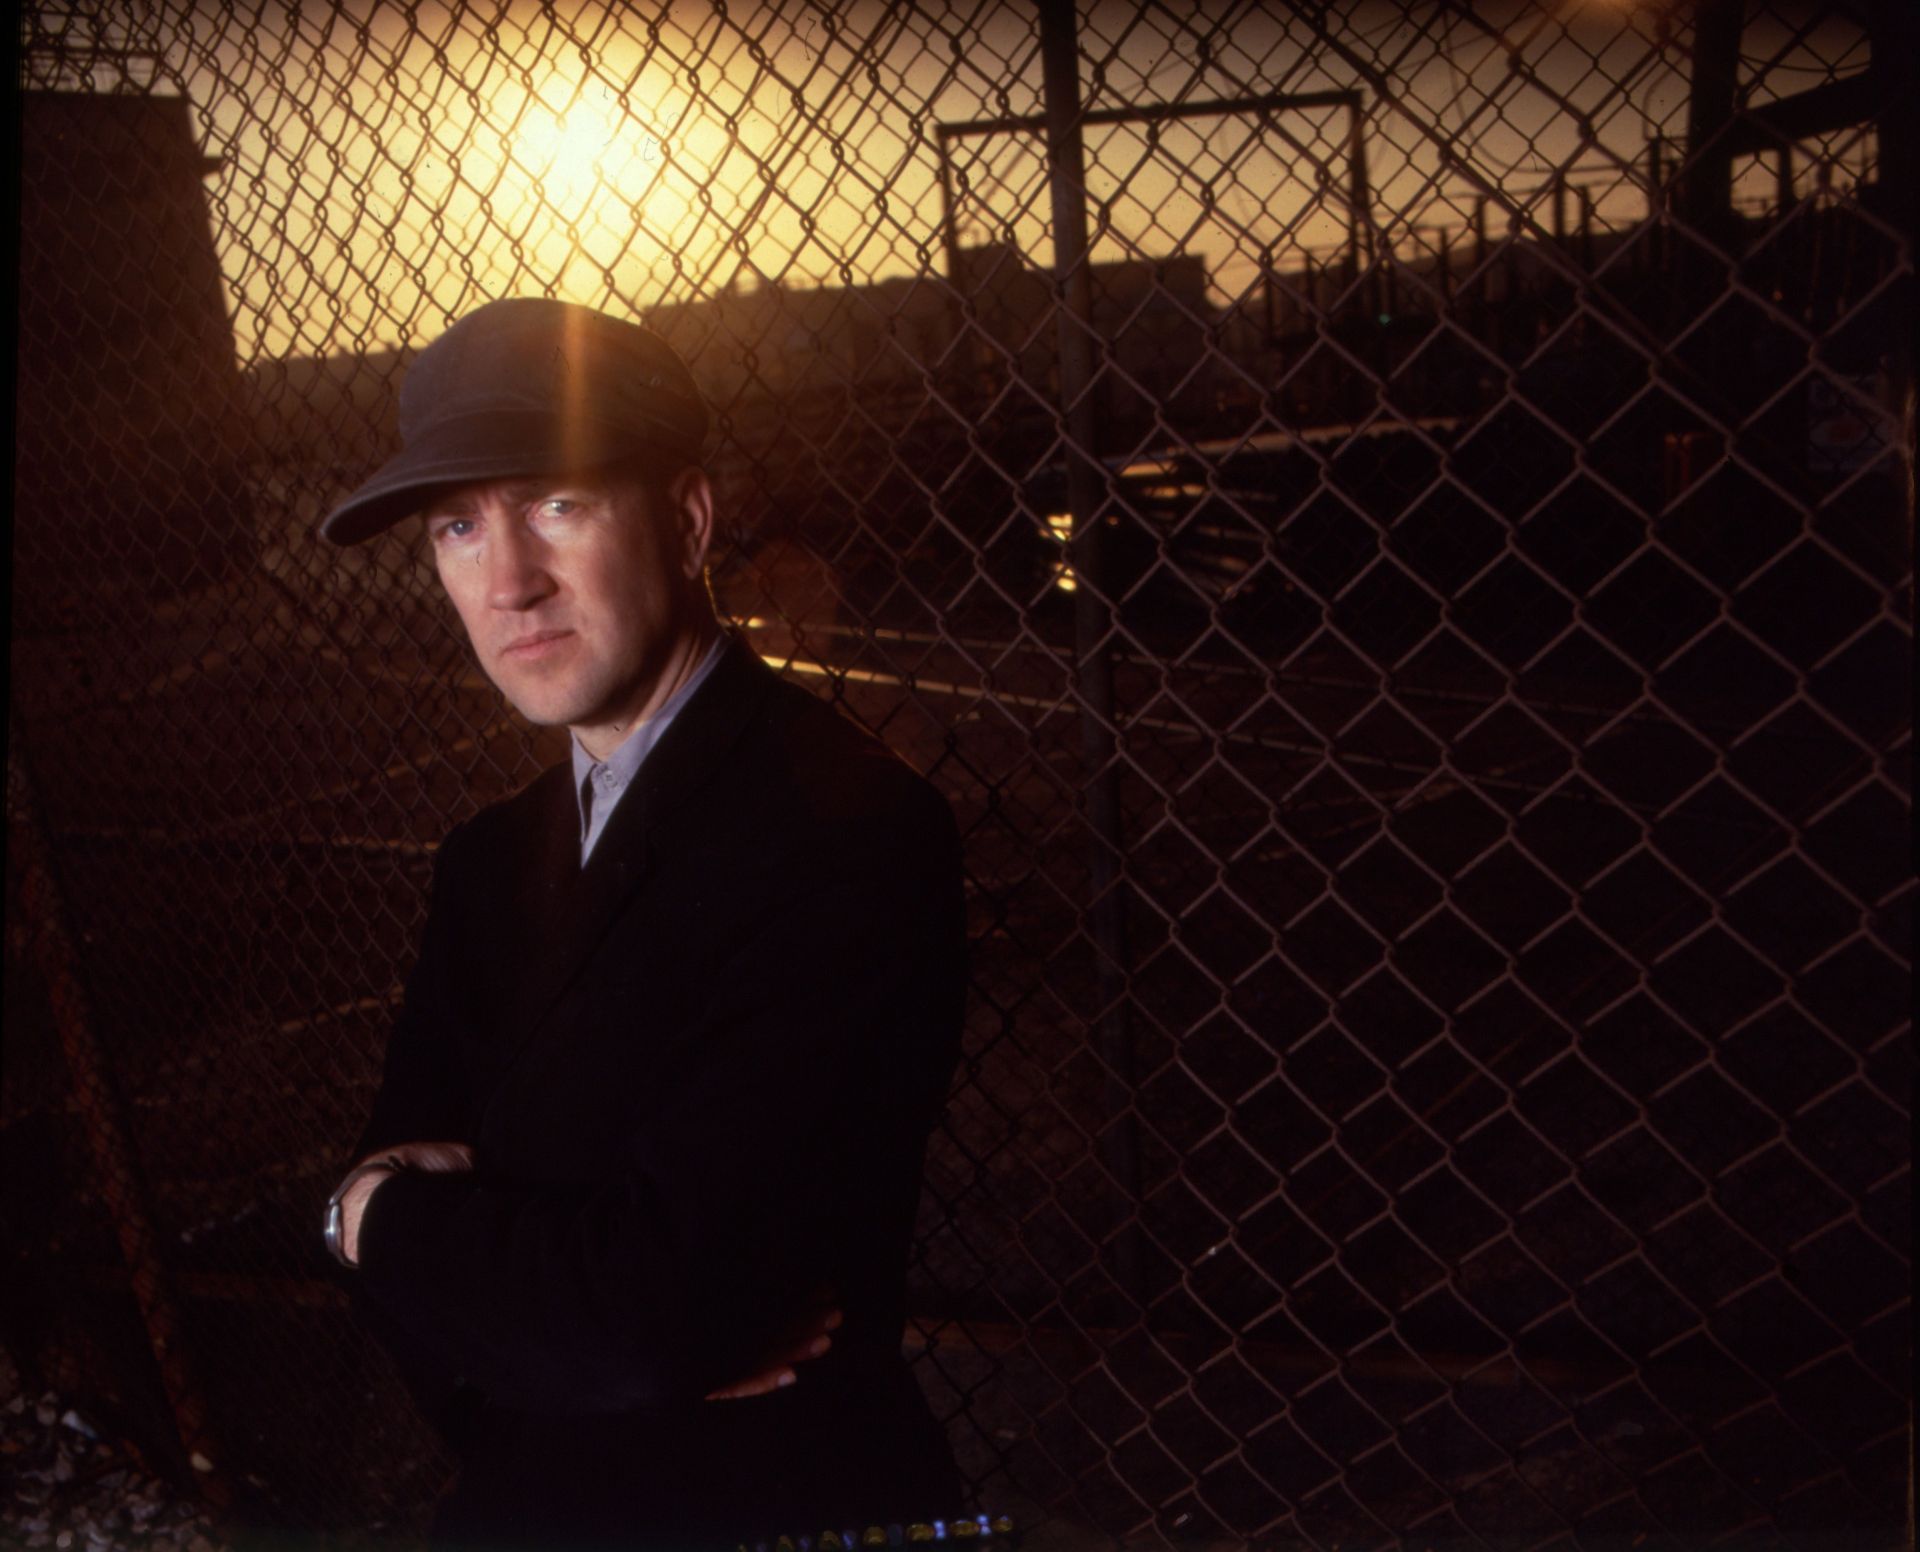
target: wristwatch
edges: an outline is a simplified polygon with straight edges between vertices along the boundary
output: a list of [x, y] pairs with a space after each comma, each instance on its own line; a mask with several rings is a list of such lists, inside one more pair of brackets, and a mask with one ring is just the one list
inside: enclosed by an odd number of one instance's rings
[[342, 1266], [357, 1270], [358, 1262], [347, 1258], [344, 1246], [343, 1198], [357, 1181], [370, 1174], [403, 1172], [406, 1167], [396, 1156], [385, 1156], [366, 1161], [350, 1170], [330, 1197], [326, 1206], [323, 1235], [326, 1248]]

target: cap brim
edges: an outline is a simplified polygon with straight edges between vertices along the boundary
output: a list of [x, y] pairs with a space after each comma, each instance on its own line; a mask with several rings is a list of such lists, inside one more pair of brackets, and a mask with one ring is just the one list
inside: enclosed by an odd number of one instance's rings
[[698, 458], [699, 448], [685, 445], [684, 433], [662, 421], [658, 426], [614, 425], [574, 416], [562, 421], [549, 415], [520, 411], [491, 411], [440, 422], [393, 457], [327, 515], [319, 527], [320, 536], [338, 545], [353, 545], [372, 538], [423, 509], [439, 491], [478, 481], [584, 470], [653, 452], [663, 460]]

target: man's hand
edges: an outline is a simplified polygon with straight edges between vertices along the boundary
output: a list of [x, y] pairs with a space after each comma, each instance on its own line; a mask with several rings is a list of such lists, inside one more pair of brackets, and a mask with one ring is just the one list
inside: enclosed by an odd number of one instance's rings
[[766, 1360], [756, 1372], [732, 1384], [709, 1393], [704, 1399], [712, 1401], [738, 1399], [762, 1395], [794, 1383], [797, 1378], [796, 1365], [825, 1354], [831, 1347], [830, 1333], [841, 1325], [843, 1317], [836, 1305], [837, 1294], [830, 1286], [819, 1290], [795, 1324], [783, 1338], [776, 1352]]
[[[392, 1158], [407, 1169], [429, 1172], [465, 1172], [473, 1169], [473, 1153], [467, 1145], [455, 1142], [415, 1142], [377, 1150], [362, 1161]], [[358, 1265], [358, 1238], [361, 1219], [373, 1194], [391, 1176], [391, 1172], [371, 1172], [355, 1182], [341, 1200], [342, 1249], [349, 1263]]]

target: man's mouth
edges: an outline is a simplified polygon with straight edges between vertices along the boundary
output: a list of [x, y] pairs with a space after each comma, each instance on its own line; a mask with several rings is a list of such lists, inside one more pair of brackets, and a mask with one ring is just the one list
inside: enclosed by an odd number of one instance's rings
[[526, 634], [509, 642], [501, 649], [500, 657], [518, 660], [532, 659], [546, 655], [574, 634], [569, 630], [543, 630]]

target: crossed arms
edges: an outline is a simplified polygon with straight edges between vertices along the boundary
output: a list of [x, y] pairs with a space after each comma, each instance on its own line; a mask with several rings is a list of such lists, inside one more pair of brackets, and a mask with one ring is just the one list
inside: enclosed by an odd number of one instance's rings
[[[809, 837], [805, 854], [729, 877], [752, 906], [727, 916], [724, 952], [701, 974], [696, 1009], [625, 1123], [580, 1142], [605, 1121], [623, 1047], [649, 1039], [644, 1017], [608, 1032], [618, 1009], [576, 1002], [577, 1030], [541, 1029], [542, 1060], [502, 1074], [474, 1061], [459, 995], [459, 897], [482, 849], [449, 842], [436, 869], [435, 903], [362, 1154], [401, 1156], [408, 1171], [364, 1177], [343, 1200], [345, 1248], [382, 1332], [419, 1367], [526, 1411], [592, 1412], [758, 1395], [789, 1382], [796, 1365], [825, 1351], [844, 1311], [848, 1337], [897, 1340], [897, 1263], [910, 1227], [922, 1148], [956, 1056], [963, 963], [956, 838], [945, 806], [917, 781], [895, 792], [888, 811]], [[570, 1156], [567, 1166], [546, 1171], [543, 1148]]]

